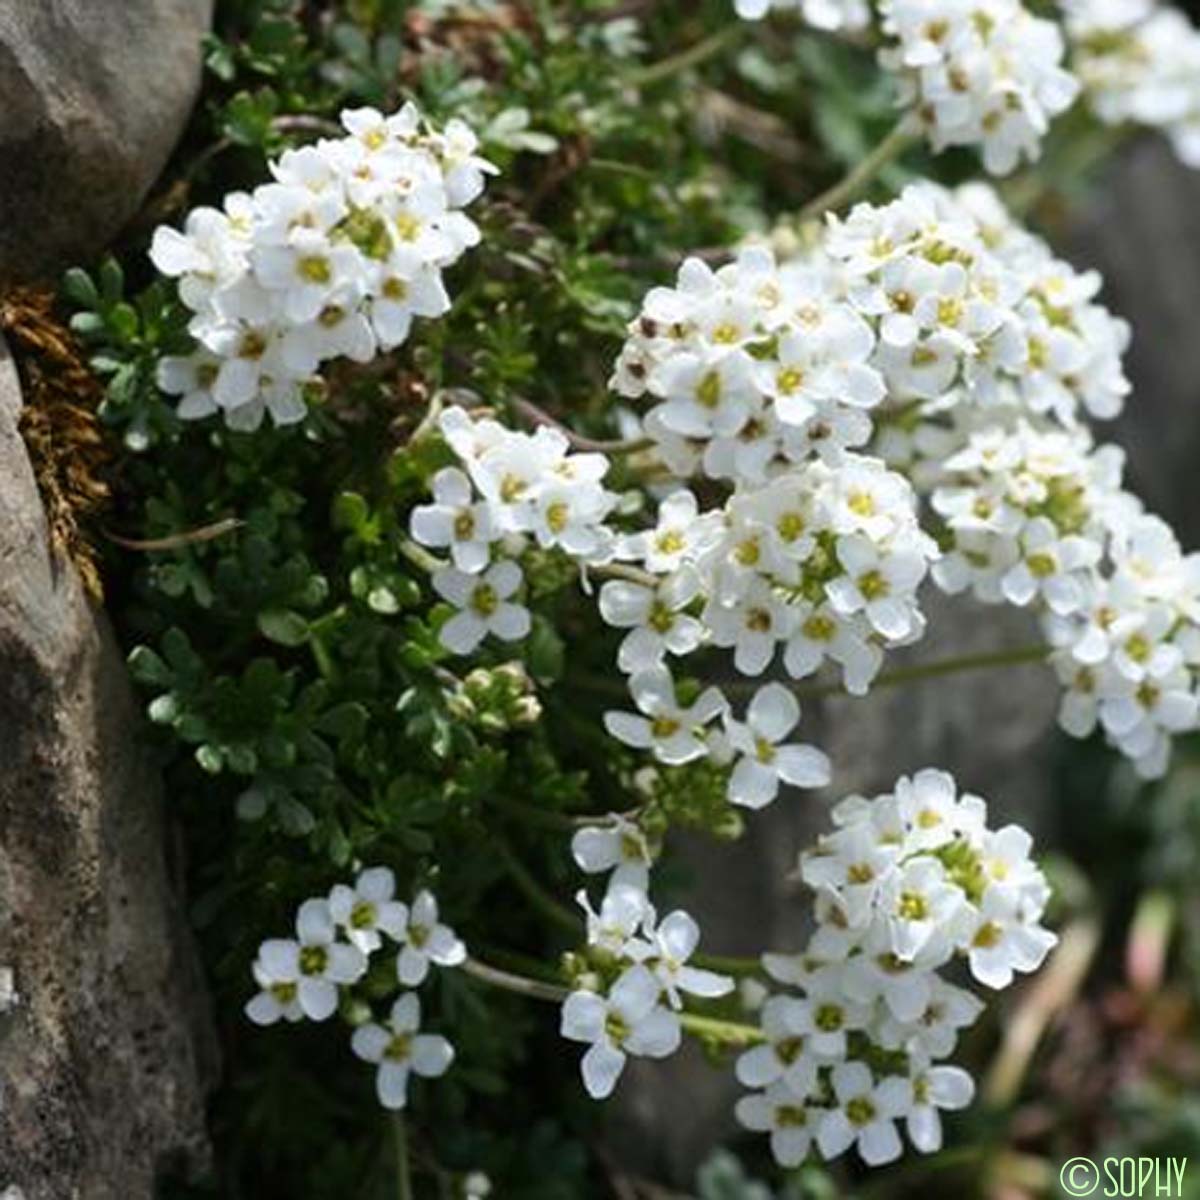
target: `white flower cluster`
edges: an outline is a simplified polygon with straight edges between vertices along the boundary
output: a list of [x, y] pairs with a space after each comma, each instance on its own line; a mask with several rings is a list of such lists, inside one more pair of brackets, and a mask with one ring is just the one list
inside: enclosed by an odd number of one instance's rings
[[1164, 130], [1180, 160], [1190, 167], [1200, 168], [1200, 30], [1178, 9], [1148, 0], [1066, 0], [1063, 6], [1072, 68], [1082, 83], [1084, 94], [1095, 114], [1108, 125], [1131, 122]]
[[935, 153], [951, 146], [981, 146], [984, 166], [992, 174], [1010, 173], [1023, 159], [1036, 160], [1051, 119], [1069, 107], [1079, 91], [1078, 80], [1062, 67], [1065, 45], [1058, 25], [1033, 15], [1017, 0], [881, 0], [883, 30], [894, 41], [879, 52], [881, 65], [899, 78], [900, 100], [924, 128]]
[[871, 23], [871, 8], [867, 0], [735, 0], [735, 9], [739, 17], [748, 20], [760, 20], [772, 12], [784, 12], [799, 11], [806, 22], [815, 28], [828, 31], [845, 31], [852, 32], [866, 29]]
[[868, 412], [884, 398], [883, 380], [868, 363], [875, 341], [868, 324], [820, 282], [779, 270], [769, 250], [752, 245], [716, 272], [696, 257], [683, 262], [674, 288], [652, 288], [632, 324], [610, 385], [627, 399], [648, 396], [658, 402], [645, 415], [643, 427], [672, 473], [684, 479], [699, 470], [713, 478], [757, 483], [817, 453], [831, 461], [847, 448], [865, 445], [873, 430]]
[[[874, 459], [845, 454], [837, 467], [813, 460], [759, 487], [739, 487], [722, 511], [698, 516], [695, 497], [686, 490], [674, 492], [661, 504], [655, 529], [623, 539], [616, 555], [639, 560], [647, 583], [612, 579], [600, 589], [600, 610], [607, 623], [630, 630], [620, 648], [618, 665], [630, 674], [630, 691], [641, 715], [610, 711], [604, 719], [609, 732], [630, 746], [651, 750], [660, 762], [677, 765], [707, 755], [719, 762], [740, 756], [730, 780], [730, 799], [757, 808], [775, 797], [779, 779], [804, 786], [822, 786], [830, 776], [827, 759], [812, 747], [780, 745], [801, 715], [794, 697], [777, 683], [758, 690], [744, 721], [735, 720], [719, 688], [708, 688], [689, 706], [680, 706], [665, 656], [687, 654], [705, 644], [731, 649], [736, 670], [754, 678], [764, 673], [781, 650], [784, 669], [797, 680], [815, 674], [828, 659], [838, 664], [848, 691], [863, 694], [880, 667], [884, 649], [917, 640], [925, 628], [916, 593], [938, 551], [918, 528], [913, 493], [907, 482]], [[718, 717], [724, 718], [724, 732], [707, 727]]]
[[[859, 313], [876, 323], [879, 347], [871, 362], [885, 378], [889, 411], [901, 408], [911, 425], [913, 415], [955, 414], [957, 419], [978, 422], [980, 408], [991, 421], [1003, 407], [1071, 427], [1086, 415], [1106, 419], [1117, 415], [1130, 388], [1121, 364], [1130, 337], [1129, 326], [1094, 301], [1102, 281], [1095, 271], [1080, 273], [1054, 256], [1046, 244], [1015, 225], [989, 186], [972, 184], [952, 192], [927, 182], [908, 186], [897, 199], [885, 205], [858, 204], [843, 221], [832, 217], [820, 252], [836, 266], [849, 301]], [[935, 456], [945, 452], [945, 444], [933, 447]], [[812, 271], [829, 271], [819, 262]]]
[[461, 210], [483, 191], [484, 175], [496, 169], [477, 155], [477, 138], [461, 121], [452, 120], [441, 134], [427, 127], [411, 103], [390, 117], [371, 109], [346, 110], [341, 117], [348, 136], [285, 152], [271, 168], [274, 182], [227, 197], [222, 210], [201, 207], [189, 213], [183, 233], [161, 226], [154, 235], [150, 258], [161, 273], [179, 280], [179, 296], [194, 315], [188, 327], [199, 348], [187, 357], [163, 357], [157, 382], [166, 393], [180, 396], [179, 415], [189, 420], [221, 412], [230, 428], [254, 431], [268, 411], [277, 425], [300, 421], [307, 411], [305, 392], [326, 360], [345, 357], [362, 364], [406, 341], [414, 317], [439, 317], [450, 307], [441, 273], [480, 239], [479, 229]]
[[761, 1008], [764, 1043], [744, 1053], [737, 1063], [738, 1080], [755, 1092], [738, 1103], [736, 1113], [743, 1126], [770, 1134], [773, 1153], [782, 1166], [797, 1166], [814, 1146], [828, 1160], [855, 1146], [866, 1164], [878, 1165], [897, 1159], [903, 1150], [895, 1122], [904, 1119], [911, 1144], [929, 1154], [942, 1146], [940, 1110], [966, 1107], [975, 1092], [971, 1077], [960, 1068], [939, 1064], [953, 1053], [960, 1029], [973, 1023], [984, 1006], [973, 993], [949, 983], [938, 973], [956, 958], [965, 959], [971, 975], [988, 988], [1006, 988], [1016, 973], [1036, 970], [1057, 938], [1039, 924], [1050, 889], [1029, 856], [1031, 837], [1017, 825], [989, 830], [985, 802], [975, 796], [958, 794], [954, 780], [941, 771], [925, 770], [898, 780], [894, 792], [871, 799], [849, 796], [832, 811], [837, 828], [801, 859], [801, 876], [816, 894], [818, 925], [804, 954], [763, 956], [769, 974], [803, 993], [773, 995]]
[[939, 585], [952, 594], [969, 588], [983, 602], [1035, 606], [1055, 653], [1052, 659], [1065, 689], [1059, 723], [1074, 736], [1087, 736], [1098, 725], [1144, 777], [1157, 777], [1166, 770], [1172, 734], [1198, 727], [1197, 673], [1200, 661], [1200, 555], [1184, 556], [1173, 533], [1161, 520], [1143, 513], [1139, 501], [1119, 487], [1123, 457], [1116, 447], [1093, 448], [1087, 432], [1038, 431], [1022, 421], [1011, 430], [998, 426], [980, 430], [944, 464], [945, 482], [932, 492], [932, 506], [945, 523], [949, 548], [932, 572]]
[[440, 430], [466, 470], [447, 466], [432, 479], [434, 503], [415, 508], [411, 518], [411, 536], [425, 546], [449, 552], [453, 565], [436, 569], [431, 581], [438, 594], [459, 611], [440, 628], [440, 643], [455, 654], [471, 654], [488, 634], [509, 642], [527, 636], [531, 625], [529, 611], [512, 599], [523, 583], [523, 573], [515, 561], [532, 539], [541, 548], [557, 548], [583, 563], [602, 562], [611, 555], [613, 535], [604, 523], [618, 498], [600, 484], [610, 465], [602, 454], [572, 453], [565, 435], [545, 426], [532, 435], [511, 431], [492, 419], [473, 420], [463, 408], [453, 407], [441, 414]]
[[1045, 621], [1050, 641], [1057, 647], [1052, 660], [1065, 690], [1059, 716], [1061, 726], [1075, 736], [1086, 737], [1099, 725], [1110, 743], [1131, 759], [1140, 776], [1160, 778], [1167, 769], [1173, 735], [1200, 727], [1200, 554], [1184, 555], [1172, 530], [1157, 517], [1139, 513], [1110, 530], [1105, 568], [1090, 575], [1081, 605], [1070, 614], [1047, 613]]
[[[448, 926], [440, 922], [437, 903], [430, 891], [420, 891], [409, 906], [395, 899], [395, 877], [389, 868], [367, 868], [360, 873], [353, 887], [337, 884], [326, 898], [307, 899], [297, 911], [295, 939], [269, 939], [261, 944], [252, 972], [260, 991], [246, 1004], [246, 1015], [257, 1025], [328, 1019], [338, 1008], [340, 991], [364, 978], [370, 956], [384, 945], [384, 936], [399, 946], [396, 962], [397, 980], [404, 987], [418, 987], [426, 978], [431, 964], [449, 968], [465, 961], [467, 949]], [[352, 1036], [352, 1051], [360, 1058], [377, 1066], [376, 1087], [380, 1103], [391, 1110], [405, 1107], [409, 1074], [431, 1077], [442, 1076], [454, 1059], [453, 1047], [443, 1036], [421, 1033], [420, 1002], [415, 992], [401, 991], [385, 1024], [370, 1022], [357, 1026]]]
[[657, 1058], [669, 1057], [679, 1046], [683, 1035], [680, 1018], [684, 995], [713, 998], [729, 994], [735, 985], [729, 977], [688, 965], [701, 937], [698, 925], [688, 913], [679, 909], [659, 919], [647, 893], [651, 852], [643, 834], [635, 824], [614, 815], [607, 826], [583, 828], [574, 837], [571, 849], [580, 868], [590, 873], [610, 873], [600, 910], [594, 910], [584, 889], [576, 896], [587, 917], [587, 947], [598, 954], [598, 969], [586, 973], [566, 999], [561, 1012], [561, 1036], [589, 1045], [580, 1065], [585, 1088], [595, 1100], [610, 1096], [630, 1055]]

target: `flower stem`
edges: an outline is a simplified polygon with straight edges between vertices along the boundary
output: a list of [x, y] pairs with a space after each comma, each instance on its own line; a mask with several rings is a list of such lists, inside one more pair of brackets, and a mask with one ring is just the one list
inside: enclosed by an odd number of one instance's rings
[[597, 440], [579, 434], [529, 400], [517, 397], [512, 400], [512, 407], [523, 417], [534, 425], [551, 427], [562, 433], [573, 448], [582, 451], [609, 454], [621, 454], [634, 453], [648, 448], [654, 444], [652, 439], [645, 437], [609, 440]]
[[399, 543], [399, 550], [402, 556], [419, 569], [431, 574], [448, 565], [410, 539], [404, 538]]
[[541, 887], [504, 841], [497, 839], [495, 843], [497, 852], [513, 881], [537, 910], [550, 920], [577, 938], [583, 926], [582, 919], [555, 899]]
[[553, 1003], [560, 1003], [565, 1000], [569, 993], [567, 988], [533, 979], [494, 967], [469, 957], [463, 964], [462, 968], [466, 974], [489, 985], [527, 997]]
[[[519, 995], [552, 1003], [562, 1003], [570, 993], [568, 988], [546, 983], [493, 967], [469, 957], [461, 968], [470, 976], [484, 983]], [[764, 1040], [763, 1032], [757, 1027], [727, 1020], [683, 1012], [678, 1015], [684, 1030], [699, 1038], [727, 1045], [749, 1045]]]
[[907, 114], [878, 145], [871, 151], [839, 182], [807, 203], [798, 213], [797, 224], [818, 218], [826, 212], [840, 209], [857, 197], [882, 169], [899, 156], [913, 141], [914, 135], [910, 121]]
[[[870, 688], [893, 687], [974, 670], [1021, 665], [1045, 660], [1054, 648], [1044, 643], [1001, 651], [959, 656], [884, 672], [873, 681]], [[849, 695], [841, 684], [802, 685], [793, 689], [798, 696], [815, 698], [842, 695]]]
[[398, 1200], [413, 1200], [413, 1192], [408, 1150], [407, 1132], [403, 1113], [398, 1111], [392, 1114], [396, 1175], [396, 1193]]
[[762, 1030], [757, 1027], [735, 1022], [689, 1013], [681, 1013], [679, 1019], [684, 1030], [703, 1040], [717, 1042], [727, 1045], [742, 1046], [751, 1045], [765, 1040]]
[[634, 87], [643, 88], [662, 81], [672, 76], [699, 65], [718, 54], [745, 33], [745, 23], [737, 21], [731, 21], [716, 32], [676, 54], [651, 65], [634, 74], [629, 81]]

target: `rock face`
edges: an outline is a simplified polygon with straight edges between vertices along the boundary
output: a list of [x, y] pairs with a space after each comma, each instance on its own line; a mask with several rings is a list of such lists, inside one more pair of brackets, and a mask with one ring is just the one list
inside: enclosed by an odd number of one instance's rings
[[0, 217], [0, 282], [56, 275], [64, 266], [98, 252], [136, 211], [163, 166], [186, 121], [199, 87], [203, 36], [211, 22], [213, 0], [18, 0], [0, 5]]
[[0, 340], [0, 763], [0, 975], [10, 968], [19, 1000], [0, 1019], [0, 1187], [15, 1186], [27, 1200], [150, 1200], [157, 1171], [204, 1156], [203, 1089], [213, 1060], [204, 1031], [203, 985], [165, 864], [161, 782], [139, 745], [139, 719], [121, 658], [103, 617], [93, 611], [72, 568], [48, 551], [44, 513], [17, 425], [21, 401], [15, 366]]

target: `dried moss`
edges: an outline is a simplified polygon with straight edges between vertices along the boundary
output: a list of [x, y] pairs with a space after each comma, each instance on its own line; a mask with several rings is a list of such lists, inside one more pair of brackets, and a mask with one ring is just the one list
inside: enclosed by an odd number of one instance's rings
[[100, 511], [107, 505], [110, 495], [106, 477], [110, 456], [97, 414], [104, 390], [88, 367], [77, 341], [55, 316], [53, 292], [22, 287], [9, 292], [0, 303], [0, 330], [6, 336], [19, 373], [24, 401], [19, 428], [26, 444], [46, 511], [52, 546], [74, 564], [90, 594], [99, 599], [102, 591], [95, 550], [88, 536]]

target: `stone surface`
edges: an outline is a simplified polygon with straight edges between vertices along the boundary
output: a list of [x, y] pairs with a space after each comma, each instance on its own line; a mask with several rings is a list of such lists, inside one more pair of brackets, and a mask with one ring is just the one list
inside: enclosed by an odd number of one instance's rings
[[187, 120], [199, 86], [203, 38], [212, 18], [212, 0], [0, 0], [0, 249], [0, 280], [56, 275], [63, 267], [97, 253], [136, 211], [163, 166]]
[[1122, 417], [1112, 426], [1099, 431], [1127, 448], [1129, 486], [1175, 526], [1186, 547], [1200, 550], [1200, 507], [1195, 503], [1194, 474], [1200, 451], [1200, 338], [1197, 334], [1200, 309], [1200, 172], [1182, 167], [1163, 139], [1147, 134], [1117, 159], [1090, 193], [1087, 206], [1058, 241], [1065, 255], [1078, 265], [1096, 267], [1106, 280], [1101, 299], [1133, 324], [1133, 341], [1125, 362], [1135, 389]]
[[204, 1157], [203, 1093], [211, 1062], [201, 981], [179, 902], [167, 874], [160, 779], [140, 746], [139, 719], [124, 666], [104, 618], [92, 609], [72, 568], [47, 549], [45, 520], [29, 462], [17, 429], [20, 397], [16, 371], [0, 340], [0, 763], [0, 968], [11, 969], [18, 1002], [0, 1017], [0, 1188], [14, 1184], [28, 1200], [150, 1200], [158, 1170]]

